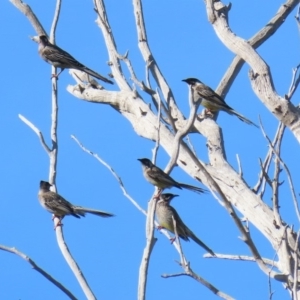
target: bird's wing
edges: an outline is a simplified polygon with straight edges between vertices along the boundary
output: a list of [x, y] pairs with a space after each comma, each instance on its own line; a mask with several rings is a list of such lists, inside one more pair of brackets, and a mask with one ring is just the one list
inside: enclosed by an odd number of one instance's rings
[[180, 189], [182, 189], [178, 182], [177, 182], [169, 175], [160, 169], [156, 167], [153, 167], [149, 170], [148, 175], [154, 182], [154, 179], [157, 183], [157, 185], [163, 188], [165, 187], [169, 187], [174, 186]]
[[85, 67], [84, 65], [79, 62], [67, 52], [55, 45], [47, 45], [43, 50], [43, 56], [44, 56], [50, 61], [55, 62], [59, 64], [68, 68], [74, 68], [74, 69], [78, 68], [80, 69]]
[[[188, 229], [175, 209], [171, 206], [169, 206], [169, 208], [172, 212], [174, 218], [176, 222], [176, 227], [178, 235], [178, 236], [184, 240], [188, 241], [189, 240], [188, 235], [187, 229]], [[172, 221], [173, 223], [173, 220]]]
[[65, 215], [69, 214], [77, 216], [76, 215], [73, 209], [73, 205], [61, 196], [53, 192], [49, 191], [50, 192], [45, 193], [44, 197], [45, 201], [45, 206], [49, 208], [49, 210], [53, 211], [54, 214], [59, 215]]
[[[210, 109], [214, 107], [216, 109], [223, 109], [227, 110], [232, 109], [231, 107], [227, 105], [224, 99], [208, 86], [204, 85], [205, 86], [198, 86], [197, 89], [196, 89], [199, 96], [204, 99], [208, 101], [207, 105], [205, 105], [205, 101], [202, 101], [202, 105]], [[211, 102], [211, 108], [209, 103], [209, 102]]]

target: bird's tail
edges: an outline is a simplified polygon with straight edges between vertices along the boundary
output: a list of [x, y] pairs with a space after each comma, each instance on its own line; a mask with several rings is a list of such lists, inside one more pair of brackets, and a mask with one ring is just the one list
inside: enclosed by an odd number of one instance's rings
[[180, 187], [187, 189], [188, 189], [197, 193], [204, 193], [208, 191], [204, 189], [199, 187], [193, 186], [187, 184], [179, 183]]
[[191, 231], [189, 229], [189, 237], [193, 240], [200, 246], [203, 248], [213, 256], [216, 256], [214, 252], [205, 244]]
[[234, 110], [233, 109], [228, 112], [236, 116], [242, 121], [250, 125], [252, 125], [258, 128], [260, 128], [257, 125], [245, 117]]
[[79, 206], [75, 206], [74, 208], [74, 212], [80, 215], [84, 216], [85, 213], [90, 213], [98, 216], [105, 217], [110, 217], [114, 216], [113, 214], [99, 210], [93, 209], [88, 208]]
[[84, 68], [82, 68], [82, 72], [83, 71], [94, 77], [107, 83], [114, 84], [113, 81], [110, 80], [103, 76], [88, 68], [84, 66]]

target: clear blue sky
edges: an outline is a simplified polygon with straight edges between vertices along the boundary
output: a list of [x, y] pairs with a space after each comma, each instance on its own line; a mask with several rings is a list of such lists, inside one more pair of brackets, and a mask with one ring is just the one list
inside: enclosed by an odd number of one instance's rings
[[[80, 220], [69, 216], [64, 219], [64, 231], [66, 242], [98, 299], [136, 299], [138, 271], [145, 242], [145, 218], [123, 195], [116, 181], [106, 168], [80, 149], [70, 136], [74, 135], [87, 147], [109, 163], [121, 177], [130, 195], [145, 209], [154, 188], [144, 180], [138, 158], [151, 157], [153, 142], [138, 137], [127, 120], [109, 106], [88, 103], [72, 97], [66, 90], [66, 85], [75, 83], [66, 69], [59, 79], [59, 154], [57, 172], [58, 192], [74, 204], [102, 209], [116, 214], [116, 218], [104, 219], [90, 215]], [[18, 114], [24, 115], [42, 131], [47, 142], [50, 142], [51, 80], [51, 67], [38, 57], [37, 45], [28, 38], [36, 34], [26, 17], [7, 0], [1, 3], [0, 29], [2, 38], [2, 93], [0, 126], [1, 146], [1, 244], [14, 247], [25, 253], [68, 288], [81, 300], [85, 297], [59, 251], [50, 214], [39, 205], [37, 195], [40, 179], [48, 180], [49, 160], [36, 135], [18, 118]], [[143, 4], [149, 43], [155, 57], [174, 93], [179, 106], [188, 116], [187, 87], [181, 80], [188, 77], [196, 77], [212, 87], [216, 87], [234, 56], [218, 39], [208, 21], [203, 1], [153, 1], [145, 0]], [[250, 255], [248, 248], [239, 238], [239, 233], [227, 213], [211, 195], [200, 196], [188, 191], [170, 190], [181, 195], [173, 203], [187, 225], [208, 245], [217, 253]], [[91, 1], [77, 2], [65, 0], [62, 5], [61, 15], [57, 30], [57, 44], [87, 66], [104, 75], [111, 73], [107, 63], [108, 57], [101, 32], [95, 23], [96, 15]], [[181, 243], [194, 270], [221, 290], [238, 299], [269, 299], [268, 279], [254, 263], [202, 258], [204, 251], [194, 243]], [[163, 235], [156, 231], [158, 241], [151, 257], [148, 281], [147, 299], [216, 299], [215, 295], [188, 277], [162, 279], [161, 274], [182, 272], [174, 260], [179, 260], [178, 254]], [[236, 153], [241, 157], [245, 179], [251, 187], [256, 183], [259, 170], [258, 158], [263, 159], [268, 148], [260, 130], [240, 122], [237, 118], [221, 113], [217, 121], [223, 130], [228, 161], [237, 169]], [[1, 269], [0, 274], [0, 299], [66, 299], [60, 291], [36, 272], [21, 258], [5, 252], [0, 252]], [[293, 69], [299, 62], [299, 34], [293, 12], [277, 33], [258, 50], [265, 60], [270, 65], [276, 90], [281, 96], [288, 92]], [[143, 81], [145, 67], [138, 49], [132, 1], [106, 1], [108, 16], [120, 54], [129, 50], [130, 58], [139, 78]], [[277, 129], [277, 122], [252, 91], [248, 78], [249, 67], [245, 65], [226, 98], [229, 105], [257, 124], [259, 114], [271, 139]], [[283, 1], [267, 1], [263, 6], [259, 0], [247, 1], [234, 1], [230, 14], [230, 26], [236, 34], [248, 39], [270, 20]], [[290, 168], [295, 183], [299, 182], [298, 144], [288, 131], [284, 139], [283, 157]], [[53, 17], [55, 2], [33, 0], [28, 2], [48, 33]], [[281, 196], [281, 211], [285, 221], [298, 227], [285, 175]], [[273, 260], [275, 253], [263, 236], [250, 225], [252, 236], [263, 256]], [[193, 137], [198, 156], [207, 163], [207, 149], [203, 137]], [[272, 280], [273, 300], [290, 299], [287, 293], [280, 284]], [[179, 181], [194, 184], [193, 180], [180, 170], [176, 168], [171, 175]], [[158, 156], [158, 165], [164, 168], [169, 159], [161, 149]], [[298, 103], [299, 92], [295, 93], [292, 103]], [[271, 196], [267, 193], [265, 200], [271, 206]], [[106, 88], [118, 90], [117, 85]], [[145, 101], [151, 101], [146, 95]]]

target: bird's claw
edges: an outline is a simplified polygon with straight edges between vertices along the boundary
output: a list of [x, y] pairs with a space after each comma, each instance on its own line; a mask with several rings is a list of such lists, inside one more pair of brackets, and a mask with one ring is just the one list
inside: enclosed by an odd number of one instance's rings
[[159, 189], [158, 192], [153, 198], [157, 200], [159, 199], [163, 190], [161, 189]]
[[57, 223], [54, 227], [54, 229], [55, 231], [58, 226], [63, 226], [62, 221], [61, 223], [62, 219], [62, 218], [55, 215], [52, 216], [52, 221], [56, 218], [58, 218], [58, 222]]
[[209, 109], [206, 108], [204, 113], [206, 117], [207, 116], [208, 116], [212, 118], [214, 117], [214, 113]]
[[60, 227], [64, 225], [60, 222], [62, 221], [60, 219], [57, 224], [54, 226], [54, 229], [55, 231], [57, 227]]
[[51, 79], [56, 78], [57, 81], [59, 79], [58, 74], [52, 74], [50, 78]]
[[176, 239], [176, 237], [172, 237], [174, 238], [170, 238], [170, 241], [172, 245]]

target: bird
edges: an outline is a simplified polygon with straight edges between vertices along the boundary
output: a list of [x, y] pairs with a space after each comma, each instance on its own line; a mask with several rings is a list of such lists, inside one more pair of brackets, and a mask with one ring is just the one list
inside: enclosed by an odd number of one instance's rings
[[153, 185], [157, 187], [158, 187], [159, 191], [156, 197], [158, 197], [161, 193], [163, 189], [168, 188], [175, 187], [180, 189], [184, 188], [198, 193], [202, 193], [206, 192], [206, 190], [199, 187], [192, 186], [187, 184], [177, 182], [173, 178], [158, 167], [153, 164], [149, 159], [145, 158], [140, 158], [142, 159], [138, 159], [142, 164], [144, 178]]
[[228, 114], [237, 116], [240, 120], [248, 124], [258, 127], [257, 125], [236, 111], [228, 105], [226, 103], [224, 99], [208, 86], [203, 83], [197, 78], [188, 78], [182, 80], [191, 86], [192, 92], [193, 97], [195, 101], [201, 100], [201, 105], [205, 107], [209, 111], [213, 113], [220, 110], [227, 112]]
[[59, 218], [59, 222], [57, 226], [62, 224], [61, 223], [62, 218], [66, 215], [71, 215], [77, 218], [84, 217], [86, 213], [90, 213], [98, 216], [105, 217], [110, 217], [114, 216], [113, 214], [99, 210], [93, 209], [75, 205], [69, 202], [57, 193], [50, 190], [51, 184], [45, 181], [40, 181], [40, 188], [38, 193], [38, 197], [39, 201], [43, 208], [44, 208], [55, 216]]
[[[175, 234], [174, 226], [173, 217], [176, 222], [176, 227], [178, 236], [185, 241], [189, 241], [189, 238], [196, 242], [200, 246], [210, 253], [213, 257], [216, 254], [195, 235], [184, 223], [177, 212], [170, 204], [171, 200], [179, 195], [169, 193], [165, 193], [160, 195], [160, 197], [157, 202], [156, 207], [156, 214], [159, 225], [160, 223], [159, 229], [163, 228]], [[174, 242], [175, 238], [172, 238], [171, 241]]]
[[112, 81], [97, 73], [79, 62], [67, 52], [62, 49], [56, 45], [52, 44], [48, 39], [46, 35], [39, 35], [39, 40], [38, 51], [41, 58], [50, 64], [57, 68], [61, 68], [61, 72], [53, 77], [58, 77], [63, 70], [67, 68], [77, 69], [86, 73], [90, 75], [107, 83], [114, 84]]

